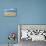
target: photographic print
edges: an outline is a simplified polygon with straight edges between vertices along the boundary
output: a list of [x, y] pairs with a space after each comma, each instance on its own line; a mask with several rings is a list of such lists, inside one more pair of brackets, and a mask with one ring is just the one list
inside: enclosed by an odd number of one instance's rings
[[4, 9], [4, 16], [16, 16], [16, 9], [12, 8], [10, 9]]

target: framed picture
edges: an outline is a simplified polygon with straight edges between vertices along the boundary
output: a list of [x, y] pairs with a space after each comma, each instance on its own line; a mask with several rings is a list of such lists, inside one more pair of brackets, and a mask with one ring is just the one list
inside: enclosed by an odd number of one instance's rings
[[4, 9], [4, 16], [16, 16], [16, 13], [17, 9], [12, 8], [10, 9]]

